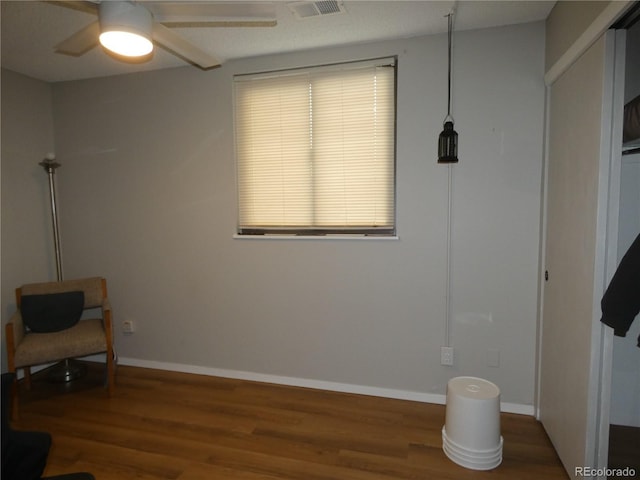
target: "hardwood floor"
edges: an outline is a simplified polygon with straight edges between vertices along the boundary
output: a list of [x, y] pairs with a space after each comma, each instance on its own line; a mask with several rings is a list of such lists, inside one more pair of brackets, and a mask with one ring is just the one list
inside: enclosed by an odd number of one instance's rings
[[46, 474], [51, 475], [76, 471], [91, 471], [97, 480], [156, 479], [197, 480], [259, 480], [288, 479], [311, 480], [472, 479], [564, 479], [568, 478], [540, 424], [528, 416], [502, 414], [501, 425], [504, 439], [503, 464], [491, 471], [476, 471], [463, 468], [448, 460], [442, 451], [441, 431], [445, 416], [445, 406], [227, 379], [122, 366], [118, 368], [115, 395], [109, 399], [102, 385], [102, 368], [92, 364], [86, 378], [68, 385], [52, 384], [36, 377], [31, 391], [20, 390], [20, 418], [14, 427], [49, 431], [54, 438]]

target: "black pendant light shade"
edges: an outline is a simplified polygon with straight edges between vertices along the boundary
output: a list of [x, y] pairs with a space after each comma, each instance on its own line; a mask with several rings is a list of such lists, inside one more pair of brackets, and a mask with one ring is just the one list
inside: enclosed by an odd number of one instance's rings
[[445, 121], [443, 131], [439, 134], [438, 149], [438, 163], [458, 163], [458, 147], [458, 135], [454, 128], [453, 121]]
[[448, 108], [447, 115], [444, 121], [443, 130], [439, 135], [438, 148], [438, 163], [445, 164], [458, 163], [458, 135], [454, 128], [454, 123], [451, 114], [451, 63], [452, 33], [453, 11], [448, 16]]

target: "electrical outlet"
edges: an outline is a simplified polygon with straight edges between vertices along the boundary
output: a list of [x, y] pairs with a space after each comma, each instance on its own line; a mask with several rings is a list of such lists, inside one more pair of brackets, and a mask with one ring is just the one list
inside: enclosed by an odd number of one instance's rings
[[500, 366], [500, 351], [497, 349], [488, 349], [487, 354], [487, 366], [496, 368]]
[[134, 332], [134, 325], [132, 320], [126, 320], [122, 322], [122, 332], [125, 334], [133, 334]]
[[453, 347], [442, 346], [441, 349], [441, 365], [450, 366], [454, 365], [453, 364]]

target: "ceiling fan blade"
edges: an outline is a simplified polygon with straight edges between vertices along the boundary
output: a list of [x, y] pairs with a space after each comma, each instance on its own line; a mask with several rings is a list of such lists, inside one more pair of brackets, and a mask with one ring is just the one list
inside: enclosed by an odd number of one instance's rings
[[211, 68], [222, 64], [216, 57], [202, 50], [161, 24], [156, 23], [153, 27], [153, 38], [156, 42], [170, 50], [186, 60], [199, 66], [204, 69]]
[[255, 26], [268, 27], [277, 25], [275, 4], [271, 2], [227, 2], [215, 3], [193, 2], [152, 2], [145, 2], [145, 6], [153, 13], [156, 22], [174, 26], [207, 27], [242, 27]]
[[75, 10], [83, 12], [97, 15], [98, 11], [98, 2], [87, 0], [82, 1], [60, 0], [48, 0], [46, 3], [64, 7]]
[[79, 56], [85, 53], [89, 50], [97, 45], [100, 32], [99, 22], [97, 21], [88, 25], [71, 36], [61, 42], [55, 46], [55, 51], [59, 53], [75, 56]]

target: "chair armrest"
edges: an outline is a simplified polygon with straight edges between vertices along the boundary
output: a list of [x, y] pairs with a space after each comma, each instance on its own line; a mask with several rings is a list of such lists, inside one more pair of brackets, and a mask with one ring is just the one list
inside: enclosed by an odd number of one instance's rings
[[111, 307], [110, 302], [108, 298], [103, 298], [103, 300], [101, 306], [103, 313], [107, 310], [111, 311]]
[[5, 328], [7, 352], [8, 365], [10, 372], [15, 372], [15, 368], [14, 357], [17, 346], [20, 345], [25, 334], [23, 320], [20, 312], [18, 309], [11, 317]]
[[112, 311], [109, 299], [105, 297], [102, 302], [101, 308], [102, 312], [102, 316], [105, 330], [107, 333], [108, 331], [111, 336], [113, 327], [112, 324]]
[[25, 334], [25, 328], [21, 313], [18, 309], [17, 311], [13, 313], [8, 322], [6, 326], [7, 340], [9, 340], [9, 329], [11, 329], [11, 339], [13, 342], [14, 346], [18, 346], [22, 341]]

